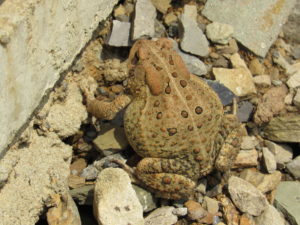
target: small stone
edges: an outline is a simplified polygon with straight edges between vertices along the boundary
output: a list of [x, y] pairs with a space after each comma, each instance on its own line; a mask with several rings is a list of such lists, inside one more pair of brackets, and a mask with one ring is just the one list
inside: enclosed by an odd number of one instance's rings
[[254, 149], [250, 150], [240, 150], [238, 154], [234, 164], [234, 168], [243, 168], [257, 166], [258, 164], [258, 152]]
[[293, 155], [293, 151], [291, 147], [287, 145], [281, 144], [277, 144], [273, 142], [266, 140], [265, 139], [265, 144], [272, 153], [274, 154], [275, 158], [276, 161], [279, 167], [281, 168], [285, 167], [285, 164], [289, 163], [292, 159]]
[[271, 85], [271, 79], [269, 75], [260, 75], [256, 76], [253, 78], [254, 82], [257, 86], [266, 87], [272, 86]]
[[290, 89], [291, 88], [296, 88], [300, 87], [300, 72], [298, 72], [294, 74], [290, 76], [290, 78], [286, 81], [288, 82], [286, 82]]
[[231, 198], [236, 206], [243, 212], [248, 213], [251, 215], [255, 216], [259, 216], [266, 208], [268, 206], [268, 202], [264, 195], [250, 183], [240, 178], [233, 176], [229, 178], [228, 184], [228, 188]]
[[234, 205], [230, 199], [223, 194], [218, 198], [221, 203], [222, 207], [223, 214], [225, 219], [225, 221], [230, 221], [230, 225], [242, 225], [239, 223], [240, 217], [239, 215], [240, 213]]
[[97, 178], [99, 171], [94, 165], [90, 165], [88, 166], [84, 169], [83, 170], [81, 174], [80, 175], [80, 176], [85, 178], [87, 180], [95, 180]]
[[292, 75], [300, 72], [300, 62], [297, 62], [291, 65], [289, 63], [289, 65], [286, 72], [287, 72], [288, 75]]
[[152, 195], [151, 193], [144, 189], [136, 185], [132, 185], [141, 204], [145, 213], [149, 212], [156, 208], [157, 208], [156, 200]]
[[254, 136], [243, 136], [242, 139], [241, 145], [241, 149], [246, 150], [250, 150], [255, 148], [255, 145], [256, 147], [259, 143], [256, 137]]
[[169, 7], [171, 7], [171, 0], [151, 0], [156, 9], [160, 12], [164, 14], [166, 13]]
[[216, 79], [222, 83], [228, 88], [235, 94], [238, 96], [245, 96], [247, 95], [256, 93], [256, 89], [254, 84], [252, 75], [250, 71], [248, 69], [245, 63], [240, 57], [237, 53], [233, 55], [232, 55], [230, 59], [231, 63], [232, 63], [234, 68], [232, 69], [217, 68], [213, 68], [213, 73]]
[[188, 218], [192, 220], [199, 220], [205, 217], [207, 214], [208, 213], [199, 203], [192, 200], [187, 200], [189, 201], [185, 202], [184, 206], [187, 207], [188, 213]]
[[252, 169], [246, 169], [242, 171], [239, 176], [243, 179], [254, 185], [255, 187], [263, 193], [266, 193], [275, 190], [281, 181], [281, 177], [282, 177], [281, 173], [278, 171], [273, 172], [275, 173], [269, 174], [264, 174], [259, 172]]
[[233, 102], [233, 98], [235, 97], [234, 93], [225, 86], [219, 82], [210, 80], [205, 80], [210, 87], [217, 93], [221, 101], [224, 106], [231, 104]]
[[80, 174], [85, 167], [86, 169], [87, 165], [86, 160], [82, 158], [80, 158], [76, 160], [70, 165], [70, 172], [71, 170], [73, 174], [74, 172], [72, 171], [76, 171], [74, 175]]
[[131, 23], [127, 22], [122, 22], [117, 20], [113, 20], [112, 29], [110, 36], [107, 42], [108, 45], [118, 47], [126, 47], [130, 46], [130, 33]]
[[299, 142], [300, 138], [300, 118], [298, 113], [296, 114], [287, 114], [283, 116], [279, 116], [272, 119], [263, 129], [262, 135], [266, 138], [273, 141], [280, 142]]
[[288, 171], [292, 174], [295, 179], [299, 179], [300, 177], [300, 156], [297, 156], [297, 157], [287, 164], [287, 166], [286, 166]]
[[237, 116], [240, 122], [245, 122], [249, 121], [250, 117], [252, 114], [254, 110], [254, 106], [251, 102], [247, 101], [242, 101], [238, 103], [238, 105]]
[[265, 73], [265, 69], [263, 65], [264, 64], [261, 64], [259, 60], [257, 59], [259, 58], [254, 58], [254, 59], [250, 61], [249, 65], [249, 69], [253, 75], [261, 75]]
[[136, 1], [135, 10], [135, 14], [133, 32], [133, 40], [135, 40], [140, 38], [144, 36], [154, 37], [155, 32], [155, 28], [156, 10], [151, 1], [152, 0], [138, 0]]
[[264, 165], [266, 169], [269, 172], [267, 173], [272, 173], [276, 171], [276, 162], [275, 157], [268, 148], [264, 147], [263, 147], [262, 151], [263, 155], [263, 159]]
[[78, 175], [73, 175], [71, 174], [68, 179], [68, 184], [70, 188], [77, 188], [81, 187], [85, 185], [85, 179], [84, 177], [76, 176]]
[[222, 44], [227, 44], [229, 40], [231, 38], [234, 31], [233, 27], [230, 25], [217, 22], [213, 22], [213, 23], [207, 25], [206, 28], [206, 34], [207, 36], [212, 42]]
[[178, 220], [177, 216], [173, 214], [173, 211], [175, 208], [171, 206], [165, 206], [160, 208], [159, 208], [150, 213], [145, 219], [145, 225], [156, 225], [158, 224], [171, 225], [175, 224]]
[[293, 102], [296, 107], [300, 108], [300, 89], [297, 89], [296, 95], [294, 96], [293, 101]]
[[190, 16], [194, 14], [197, 15], [197, 9], [195, 5], [185, 5], [184, 8], [184, 12], [181, 16], [180, 18], [181, 26], [182, 29], [179, 30], [181, 38], [180, 46], [183, 51], [191, 53], [202, 57], [208, 56], [209, 52], [209, 43], [206, 38], [202, 31], [199, 27], [196, 20], [196, 16]]
[[173, 211], [173, 215], [174, 214], [178, 216], [183, 216], [187, 215], [187, 208], [183, 207], [179, 208], [175, 208]]
[[129, 144], [126, 137], [124, 129], [121, 127], [110, 124], [106, 124], [108, 125], [103, 126], [98, 136], [93, 142], [99, 151], [100, 151], [106, 156], [110, 155], [122, 150], [126, 149]]
[[267, 225], [284, 225], [286, 224], [285, 221], [280, 214], [273, 205], [269, 205], [263, 213], [259, 216], [255, 218], [255, 220], [256, 224]]
[[285, 104], [288, 105], [292, 105], [294, 96], [293, 93], [288, 93], [285, 98], [284, 101]]
[[169, 26], [170, 24], [175, 23], [178, 19], [178, 17], [173, 13], [175, 12], [171, 12], [167, 14], [166, 14], [164, 18], [164, 23]]
[[219, 202], [216, 200], [206, 196], [204, 198], [204, 203], [208, 212], [214, 215], [218, 213], [219, 209]]
[[126, 15], [126, 8], [121, 4], [115, 8], [114, 11], [114, 17], [116, 18], [121, 17], [125, 15]]
[[227, 68], [229, 64], [228, 60], [224, 59], [226, 58], [222, 56], [220, 57], [216, 60], [213, 61], [213, 67], [220, 67]]
[[98, 176], [95, 187], [93, 209], [94, 215], [97, 220], [98, 224], [113, 225], [129, 225], [127, 224], [135, 225], [139, 225], [144, 224], [143, 214], [143, 210], [134, 190], [131, 185], [130, 179], [128, 175], [124, 170], [117, 168], [107, 168], [102, 171]]
[[281, 211], [281, 212], [290, 223], [290, 224], [295, 225], [300, 224], [300, 206], [299, 202], [300, 196], [300, 182], [294, 181], [283, 181], [285, 182], [281, 182], [277, 189], [274, 203], [276, 208]]
[[256, 111], [254, 115], [254, 121], [255, 123], [260, 125], [261, 124], [266, 123], [271, 120], [273, 116], [278, 115], [285, 107], [284, 99], [287, 94], [288, 90], [286, 86], [284, 85], [283, 85], [279, 87], [273, 87], [268, 90], [263, 96], [261, 100], [260, 98], [258, 104]]
[[94, 189], [95, 185], [86, 185], [81, 187], [75, 188], [70, 190], [70, 194], [75, 201], [80, 205], [93, 205], [93, 203]]

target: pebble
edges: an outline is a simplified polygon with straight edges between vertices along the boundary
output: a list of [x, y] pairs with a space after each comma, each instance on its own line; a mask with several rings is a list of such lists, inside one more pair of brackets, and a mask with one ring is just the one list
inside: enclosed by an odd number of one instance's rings
[[290, 92], [290, 93], [287, 94], [284, 100], [284, 103], [287, 105], [292, 105], [294, 96], [294, 94]]
[[187, 215], [187, 208], [186, 207], [182, 207], [180, 208], [176, 208], [173, 210], [173, 214], [177, 215], [178, 216], [183, 216]]
[[285, 181], [281, 182], [277, 189], [275, 199], [274, 205], [287, 219], [292, 225], [296, 225], [300, 224], [300, 206], [299, 202], [300, 196], [300, 182], [296, 181]]
[[117, 168], [108, 168], [101, 171], [98, 176], [95, 187], [93, 207], [94, 211], [94, 215], [98, 223], [98, 224], [113, 225], [129, 225], [127, 224], [135, 225], [139, 225], [144, 224], [143, 213], [142, 205], [141, 205], [133, 188], [132, 189], [131, 181], [128, 175], [124, 170]]
[[261, 64], [259, 60], [257, 59], [259, 58], [255, 58], [251, 60], [249, 64], [249, 69], [253, 75], [260, 75], [265, 74], [265, 69], [263, 65], [264, 64]]
[[300, 89], [297, 89], [296, 95], [295, 95], [293, 99], [293, 103], [296, 107], [300, 108]]
[[182, 14], [180, 18], [180, 22], [182, 27], [183, 28], [179, 30], [181, 39], [180, 44], [181, 49], [186, 52], [187, 52], [203, 57], [207, 56], [209, 53], [209, 43], [206, 38], [203, 32], [199, 27], [196, 20], [197, 10], [196, 6], [194, 5], [185, 5], [184, 8], [184, 13]]
[[253, 78], [254, 82], [257, 86], [266, 87], [270, 87], [271, 85], [271, 79], [269, 75], [258, 75], [254, 77]]
[[220, 67], [227, 68], [229, 64], [228, 60], [224, 57], [222, 56], [219, 57], [219, 58], [213, 61], [213, 67]]
[[275, 156], [273, 154], [268, 148], [264, 147], [262, 149], [263, 156], [263, 160], [264, 166], [266, 169], [268, 173], [272, 173], [276, 171], [276, 163]]
[[232, 103], [235, 96], [234, 93], [221, 83], [217, 81], [207, 80], [205, 80], [210, 87], [217, 93], [221, 101], [224, 106], [229, 105]]
[[248, 213], [251, 215], [255, 216], [259, 216], [266, 208], [268, 206], [268, 202], [264, 195], [256, 188], [250, 183], [242, 179], [235, 176], [233, 176], [229, 178], [228, 185], [228, 189], [232, 200], [237, 208], [243, 212]]
[[164, 14], [166, 13], [169, 7], [171, 7], [171, 0], [151, 0], [156, 9], [160, 12]]
[[156, 10], [151, 1], [152, 0], [138, 0], [136, 1], [135, 10], [135, 14], [133, 30], [133, 40], [135, 40], [145, 36], [154, 37], [155, 33], [155, 28]]
[[[213, 21], [222, 21], [222, 23], [231, 24], [234, 28], [234, 32], [233, 37], [247, 48], [256, 54], [264, 58], [269, 49], [276, 39], [281, 29], [296, 1], [295, 0], [278, 2], [278, 0], [270, 0], [263, 3], [259, 0], [243, 2], [245, 1], [227, 0], [207, 0], [204, 8], [201, 13], [210, 20]], [[276, 17], [275, 15], [276, 10]]]
[[264, 142], [265, 144], [275, 156], [275, 160], [276, 160], [278, 166], [281, 168], [285, 167], [285, 164], [290, 163], [288, 162], [292, 161], [293, 155], [293, 150], [290, 146], [283, 144], [277, 144], [271, 141], [265, 140]]
[[132, 185], [141, 204], [145, 213], [149, 212], [157, 208], [157, 202], [156, 200], [151, 193], [144, 189], [136, 185]]
[[117, 20], [113, 20], [112, 23], [112, 30], [109, 38], [107, 42], [108, 45], [118, 47], [126, 47], [130, 46], [130, 35], [131, 23], [129, 22], [122, 22]]
[[178, 18], [175, 14], [174, 12], [169, 12], [171, 13], [166, 14], [164, 18], [164, 23], [168, 26], [169, 26], [173, 23], [177, 22]]
[[296, 88], [300, 87], [300, 72], [298, 72], [294, 74], [290, 76], [290, 78], [286, 81], [288, 82], [286, 82], [290, 89], [291, 88]]
[[253, 169], [245, 169], [240, 173], [239, 177], [245, 180], [254, 185], [257, 189], [263, 193], [266, 193], [275, 190], [281, 181], [282, 176], [280, 172], [278, 171], [273, 172], [275, 173], [269, 174], [264, 174], [260, 172]]
[[107, 156], [118, 152], [123, 150], [127, 148], [129, 144], [126, 137], [125, 132], [123, 128], [115, 125], [109, 124], [104, 125], [100, 128], [102, 128], [98, 136], [93, 142], [99, 151], [105, 156]]
[[222, 195], [219, 197], [219, 201], [221, 202], [223, 214], [225, 219], [225, 221], [230, 221], [229, 225], [242, 225], [239, 223], [240, 217], [239, 218], [240, 211], [239, 213], [237, 209], [234, 205], [231, 200], [224, 195]]
[[255, 148], [255, 145], [256, 147], [259, 143], [256, 137], [254, 136], [244, 136], [242, 137], [241, 148], [243, 150], [250, 150]]
[[259, 216], [255, 218], [255, 220], [256, 224], [267, 225], [284, 225], [286, 224], [285, 221], [278, 211], [277, 211], [275, 207], [271, 205], [269, 205], [263, 213]]
[[207, 212], [199, 203], [192, 200], [187, 200], [189, 201], [185, 202], [184, 206], [187, 207], [188, 214], [188, 218], [192, 220], [198, 220], [204, 218], [207, 214]]
[[71, 170], [73, 174], [76, 175], [80, 174], [85, 167], [86, 169], [87, 165], [86, 160], [84, 158], [80, 158], [78, 159], [73, 162], [72, 163], [70, 166], [70, 172]]
[[254, 167], [258, 165], [258, 152], [254, 149], [250, 150], [240, 150], [235, 161], [234, 166], [236, 168], [241, 168]]
[[298, 156], [286, 165], [288, 171], [292, 174], [295, 179], [300, 179], [300, 156]]
[[158, 224], [171, 225], [175, 224], [178, 220], [177, 216], [173, 214], [173, 211], [175, 208], [171, 206], [165, 206], [160, 208], [159, 208], [150, 213], [145, 219], [145, 225], [156, 225]]
[[245, 122], [249, 121], [250, 117], [252, 114], [254, 110], [254, 106], [251, 102], [247, 101], [242, 101], [238, 103], [238, 105], [237, 116], [240, 122]]
[[87, 185], [77, 188], [75, 188], [70, 190], [70, 194], [74, 200], [75, 200], [77, 204], [82, 205], [93, 205], [93, 203], [94, 189], [95, 185]]
[[206, 34], [207, 36], [212, 42], [220, 44], [228, 44], [228, 42], [231, 38], [233, 34], [234, 30], [232, 26], [231, 25], [217, 22], [215, 22], [208, 24], [206, 27]]
[[76, 188], [81, 187], [85, 185], [85, 179], [86, 178], [75, 175], [70, 174], [68, 178], [68, 184], [70, 188]]
[[214, 215], [218, 213], [219, 209], [219, 202], [216, 200], [207, 196], [205, 196], [204, 199], [204, 204], [208, 212]]
[[252, 75], [250, 71], [248, 69], [245, 63], [240, 57], [237, 53], [230, 57], [230, 60], [233, 65], [234, 69], [217, 68], [213, 68], [213, 73], [216, 79], [222, 83], [228, 88], [236, 95], [240, 97], [256, 93], [256, 89], [254, 84]]
[[299, 114], [287, 114], [285, 115], [276, 117], [272, 119], [271, 120], [263, 129], [261, 135], [267, 139], [278, 142], [299, 142], [300, 138], [300, 119]]

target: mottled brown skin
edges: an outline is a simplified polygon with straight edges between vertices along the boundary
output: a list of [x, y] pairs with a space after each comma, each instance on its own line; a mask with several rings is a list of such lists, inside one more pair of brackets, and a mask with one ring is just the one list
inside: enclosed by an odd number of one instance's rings
[[188, 198], [193, 192], [197, 179], [209, 173], [215, 168], [222, 171], [229, 170], [239, 150], [240, 140], [239, 123], [234, 115], [223, 115], [223, 107], [218, 96], [204, 81], [189, 73], [182, 59], [172, 48], [172, 42], [164, 37], [156, 41], [146, 40], [139, 40], [133, 46], [129, 56], [129, 69], [130, 77], [128, 83], [134, 99], [126, 110], [124, 124], [127, 137], [134, 150], [143, 158], [136, 167], [136, 175], [145, 185], [159, 197], [173, 199]]

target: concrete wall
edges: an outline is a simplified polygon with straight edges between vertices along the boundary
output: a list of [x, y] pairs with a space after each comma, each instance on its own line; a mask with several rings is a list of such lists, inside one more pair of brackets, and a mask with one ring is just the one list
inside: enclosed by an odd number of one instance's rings
[[119, 1], [115, 0], [6, 0], [0, 6], [0, 160], [3, 155], [5, 149], [12, 140], [19, 129], [27, 120], [30, 115], [40, 102], [46, 90], [52, 87], [58, 79], [61, 73], [69, 67], [77, 54], [79, 53], [91, 36], [100, 21], [105, 19], [112, 10], [113, 6]]

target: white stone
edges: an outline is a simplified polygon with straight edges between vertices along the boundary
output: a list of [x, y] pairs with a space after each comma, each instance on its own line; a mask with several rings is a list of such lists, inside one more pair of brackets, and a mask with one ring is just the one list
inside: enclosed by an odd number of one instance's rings
[[92, 0], [87, 3], [76, 0], [65, 1], [53, 0], [42, 1], [38, 0], [16, 1], [1, 1], [0, 8], [0, 72], [1, 76], [0, 81], [0, 106], [1, 110], [0, 125], [0, 157], [4, 153], [4, 149], [12, 140], [19, 129], [27, 120], [39, 103], [47, 90], [52, 87], [59, 78], [60, 74], [70, 66], [75, 58], [90, 39], [94, 30], [98, 27], [99, 22], [105, 19], [118, 1], [116, 0]]
[[281, 168], [285, 166], [285, 164], [291, 161], [293, 156], [293, 151], [290, 146], [281, 144], [277, 144], [273, 142], [266, 140], [265, 139], [265, 144], [271, 152], [275, 155], [275, 159], [277, 163]]
[[[39, 136], [33, 131], [28, 143], [32, 143], [28, 146], [14, 151], [18, 154], [18, 160], [11, 166], [14, 166], [6, 184], [2, 187], [0, 195], [0, 209], [0, 224], [7, 225], [13, 224], [18, 225], [30, 225], [35, 224], [39, 219], [39, 217], [45, 208], [45, 200], [50, 199], [51, 196], [57, 193], [68, 193], [69, 189], [68, 188], [67, 180], [70, 171], [69, 169], [72, 153], [72, 148], [61, 141], [55, 133], [49, 133], [45, 136]], [[8, 153], [1, 161], [1, 165], [5, 163], [6, 160], [12, 160]]]
[[256, 188], [250, 183], [240, 178], [233, 176], [229, 178], [228, 185], [228, 189], [232, 200], [237, 208], [243, 212], [248, 213], [251, 215], [255, 216], [259, 216], [267, 207], [268, 206], [268, 202], [265, 196]]
[[206, 196], [204, 198], [204, 203], [205, 201], [206, 208], [208, 212], [214, 215], [218, 213], [219, 209], [219, 202], [217, 200], [210, 198]]
[[300, 87], [300, 71], [296, 73], [292, 75], [291, 75], [287, 82], [286, 81], [287, 85], [291, 88], [295, 88]]
[[228, 42], [231, 38], [234, 31], [233, 27], [230, 25], [217, 22], [215, 22], [208, 24], [206, 27], [206, 34], [209, 39], [213, 42], [221, 44], [227, 44]]
[[262, 150], [263, 154], [263, 158], [265, 167], [268, 172], [268, 173], [272, 173], [276, 171], [276, 163], [275, 156], [273, 154], [268, 148], [264, 147], [263, 148]]
[[242, 139], [241, 145], [241, 149], [246, 150], [250, 150], [254, 148], [255, 148], [255, 146], [259, 144], [259, 143], [255, 136], [243, 136]]
[[178, 219], [176, 215], [174, 215], [173, 211], [175, 208], [171, 206], [166, 206], [159, 208], [150, 213], [145, 219], [145, 225], [156, 225], [160, 224], [167, 225], [172, 225], [176, 223]]
[[102, 171], [98, 176], [95, 187], [94, 194], [94, 204], [93, 202], [94, 215], [98, 222], [98, 224], [113, 225], [129, 225], [127, 224], [136, 225], [144, 225], [143, 213], [143, 209], [131, 184], [130, 179], [128, 175], [124, 170], [117, 168], [107, 168]]
[[300, 107], [300, 89], [297, 89], [296, 95], [294, 96], [293, 101], [294, 105], [298, 107], [299, 109]]
[[152, 3], [151, 0], [138, 0], [136, 1], [135, 10], [135, 14], [133, 30], [133, 40], [135, 40], [144, 36], [153, 37], [154, 37], [155, 31], [155, 27], [156, 9]]
[[297, 157], [287, 164], [287, 168], [290, 173], [297, 179], [299, 179], [300, 177], [300, 156], [297, 156]]
[[254, 83], [259, 86], [267, 87], [271, 86], [271, 79], [269, 75], [258, 75], [254, 77], [253, 76]]
[[184, 13], [181, 15], [180, 20], [182, 28], [183, 29], [179, 29], [181, 38], [180, 45], [181, 49], [186, 52], [187, 52], [203, 57], [208, 55], [209, 53], [209, 43], [206, 38], [206, 37], [202, 31], [199, 27], [196, 20], [197, 10], [196, 6], [194, 5], [185, 5], [184, 9]]
[[234, 166], [236, 168], [241, 168], [257, 166], [258, 164], [258, 152], [254, 149], [250, 149], [252, 150], [240, 150], [235, 161]]
[[122, 22], [117, 20], [113, 20], [112, 31], [109, 38], [108, 43], [108, 45], [112, 46], [121, 47], [128, 47], [130, 43], [130, 33], [131, 23], [127, 22]]
[[285, 221], [278, 211], [277, 211], [275, 207], [271, 205], [269, 205], [263, 213], [259, 216], [255, 218], [255, 220], [256, 224], [261, 225], [285, 225]]

